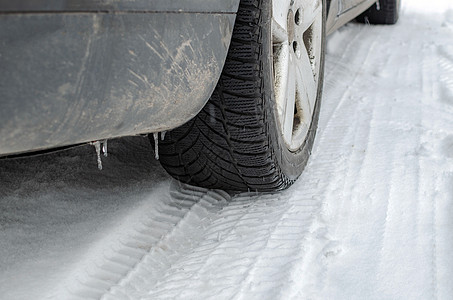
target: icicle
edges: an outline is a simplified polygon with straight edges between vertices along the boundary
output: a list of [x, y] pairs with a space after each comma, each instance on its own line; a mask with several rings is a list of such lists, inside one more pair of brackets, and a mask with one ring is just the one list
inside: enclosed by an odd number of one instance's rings
[[103, 147], [102, 145], [102, 149], [104, 157], [107, 157], [108, 156], [108, 152], [106, 151], [108, 151], [107, 146], [107, 140], [104, 140], [102, 143]]
[[377, 1], [376, 4], [376, 10], [378, 10], [379, 12], [380, 8], [380, 1]]
[[153, 133], [153, 135], [155, 146], [155, 150], [154, 148], [155, 154], [155, 159], [158, 160], [159, 160], [158, 147], [159, 133], [157, 132], [158, 133]]
[[161, 133], [160, 131], [160, 137], [162, 141], [165, 139], [166, 131], [162, 131]]
[[97, 157], [98, 169], [101, 170], [102, 170], [101, 152], [101, 143], [98, 141], [93, 142], [89, 143], [94, 146], [96, 151]]

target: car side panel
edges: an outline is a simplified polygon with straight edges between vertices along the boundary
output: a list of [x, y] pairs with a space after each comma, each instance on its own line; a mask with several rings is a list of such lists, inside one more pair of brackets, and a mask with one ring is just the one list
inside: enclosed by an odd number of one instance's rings
[[168, 130], [182, 124], [195, 116], [209, 98], [218, 80], [228, 49], [236, 14], [224, 13], [134, 13], [12, 13], [0, 14], [0, 63], [1, 69], [0, 92], [0, 155], [30, 151], [116, 137]]
[[352, 20], [361, 13], [367, 9], [377, 1], [375, 0], [331, 0], [326, 25], [326, 30], [327, 34], [331, 34], [337, 29], [346, 23]]
[[117, 12], [121, 11], [136, 12], [197, 12], [236, 13], [239, 4], [239, 0], [2, 0], [0, 3], [0, 12], [93, 12]]

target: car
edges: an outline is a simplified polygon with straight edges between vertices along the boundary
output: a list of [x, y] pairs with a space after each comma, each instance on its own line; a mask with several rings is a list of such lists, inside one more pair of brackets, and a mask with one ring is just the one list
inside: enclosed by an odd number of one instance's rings
[[287, 188], [298, 178], [307, 163], [315, 137], [320, 109], [323, 77], [326, 36], [344, 24], [354, 19], [365, 23], [394, 24], [398, 19], [400, 0], [189, 0], [182, 1], [110, 0], [55, 0], [51, 1], [31, 0], [12, 1], [4, 0], [0, 2], [0, 64], [2, 72], [0, 84], [0, 157], [7, 158], [87, 143], [95, 145], [99, 156], [108, 139], [125, 136], [148, 134], [155, 149], [156, 157], [171, 176], [185, 183], [204, 187], [234, 191], [273, 191]]

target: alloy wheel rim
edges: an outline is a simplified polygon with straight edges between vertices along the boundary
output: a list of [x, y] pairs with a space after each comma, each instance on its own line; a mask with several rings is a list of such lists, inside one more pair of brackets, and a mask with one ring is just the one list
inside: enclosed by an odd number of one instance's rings
[[312, 120], [318, 92], [318, 87], [321, 62], [322, 40], [322, 21], [323, 15], [322, 0], [274, 0], [272, 6], [272, 35], [274, 90], [278, 120], [284, 142], [289, 150], [296, 151], [301, 147], [307, 136]]

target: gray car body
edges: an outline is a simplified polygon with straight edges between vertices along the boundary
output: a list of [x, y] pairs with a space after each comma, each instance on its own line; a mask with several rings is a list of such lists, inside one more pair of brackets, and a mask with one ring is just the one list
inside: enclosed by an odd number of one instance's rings
[[[0, 0], [0, 156], [4, 156], [118, 137], [170, 130], [188, 121], [198, 113], [208, 100], [219, 78], [228, 50], [239, 0], [181, 0], [177, 1], [157, 0], [152, 1], [142, 0]], [[328, 34], [353, 18], [373, 4], [377, 0], [331, 0], [326, 26]]]

